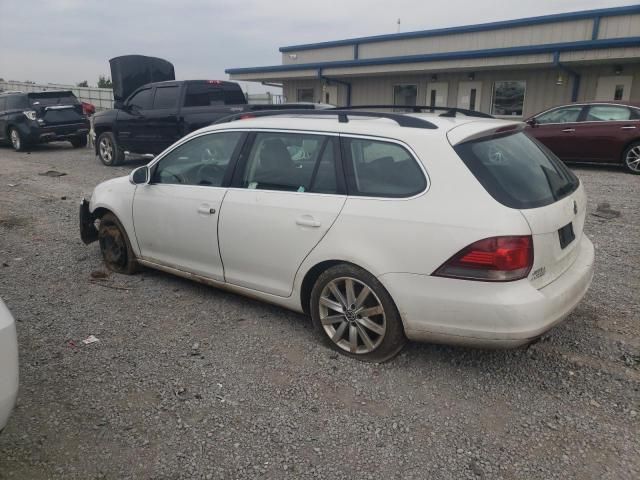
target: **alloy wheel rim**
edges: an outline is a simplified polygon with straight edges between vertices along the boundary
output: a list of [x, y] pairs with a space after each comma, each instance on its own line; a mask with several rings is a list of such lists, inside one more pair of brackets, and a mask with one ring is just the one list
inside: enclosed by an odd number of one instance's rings
[[11, 133], [11, 140], [12, 144], [15, 149], [19, 149], [20, 147], [20, 139], [19, 135], [16, 130], [12, 130]]
[[635, 172], [640, 172], [640, 144], [630, 150], [627, 155], [625, 161], [628, 168]]
[[325, 332], [332, 341], [342, 350], [355, 354], [364, 354], [369, 353], [377, 349], [384, 339], [387, 330], [386, 317], [382, 303], [372, 289], [364, 283], [354, 278], [348, 277], [341, 277], [331, 281], [325, 286], [320, 295], [319, 306], [320, 321]]
[[111, 162], [112, 158], [113, 148], [111, 144], [111, 142], [106, 139], [102, 139], [100, 142], [100, 152], [101, 156], [107, 163]]

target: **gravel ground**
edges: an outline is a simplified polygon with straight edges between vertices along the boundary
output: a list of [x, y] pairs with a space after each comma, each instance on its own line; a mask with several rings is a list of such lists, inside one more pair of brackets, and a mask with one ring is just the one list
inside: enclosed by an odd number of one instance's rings
[[[137, 162], [118, 168], [103, 167], [87, 149], [74, 150], [63, 144], [52, 144], [21, 154], [0, 147], [0, 294], [16, 317], [21, 351], [21, 390], [17, 408], [0, 441], [0, 479], [94, 479], [369, 478], [640, 479], [640, 294], [640, 209], [640, 179], [613, 168], [575, 168], [590, 194], [586, 231], [596, 246], [597, 266], [592, 288], [569, 319], [532, 347], [509, 351], [488, 351], [411, 343], [395, 361], [381, 365], [364, 364], [332, 353], [318, 342], [307, 317], [149, 269], [133, 277], [110, 274], [106, 280], [93, 279], [90, 273], [103, 269], [97, 245], [84, 246], [79, 239], [77, 220], [78, 200], [102, 180], [128, 173]], [[608, 202], [621, 216], [608, 220], [592, 215], [601, 202]], [[50, 169], [68, 173], [57, 179], [38, 175]], [[92, 334], [101, 341], [84, 347], [81, 340]]]

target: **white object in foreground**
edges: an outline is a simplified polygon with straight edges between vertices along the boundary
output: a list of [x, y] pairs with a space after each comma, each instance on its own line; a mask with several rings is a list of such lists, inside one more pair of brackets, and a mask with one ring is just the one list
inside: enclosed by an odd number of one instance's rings
[[16, 331], [14, 319], [6, 306], [0, 298], [0, 431], [5, 427], [15, 404], [17, 396], [19, 380], [18, 353], [18, 348]]

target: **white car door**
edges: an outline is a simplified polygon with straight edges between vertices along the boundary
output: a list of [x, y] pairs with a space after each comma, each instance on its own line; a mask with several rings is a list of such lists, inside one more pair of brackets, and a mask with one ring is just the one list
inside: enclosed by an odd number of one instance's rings
[[337, 136], [270, 131], [251, 134], [249, 151], [238, 164], [232, 186], [225, 197], [220, 215], [219, 232], [220, 250], [225, 269], [225, 280], [229, 283], [280, 296], [289, 296], [292, 291], [295, 274], [304, 259], [331, 228], [345, 202], [344, 186], [338, 171], [339, 145]]
[[227, 190], [223, 185], [230, 179], [232, 164], [240, 148], [245, 134], [241, 132], [212, 132], [195, 137], [172, 150], [151, 167], [151, 180], [149, 184], [137, 186], [133, 204], [133, 214], [135, 234], [143, 259], [218, 280], [224, 281], [224, 273], [218, 246], [218, 217], [223, 199]]

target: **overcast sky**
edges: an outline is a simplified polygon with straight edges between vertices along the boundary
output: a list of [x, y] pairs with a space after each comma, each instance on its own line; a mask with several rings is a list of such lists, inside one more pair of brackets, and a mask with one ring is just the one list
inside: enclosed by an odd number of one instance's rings
[[[178, 79], [212, 78], [225, 80], [224, 68], [281, 64], [278, 50], [280, 46], [398, 32], [397, 19], [401, 18], [401, 32], [479, 23], [555, 13], [634, 4], [632, 1], [600, 0], [350, 0], [295, 1], [285, 0], [258, 1], [254, 0], [0, 0], [0, 78], [67, 84], [88, 80], [90, 85], [95, 85], [100, 74], [109, 75], [108, 59], [119, 55], [135, 53], [161, 57], [173, 62]], [[265, 90], [254, 83], [250, 88], [251, 93]]]

